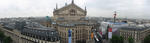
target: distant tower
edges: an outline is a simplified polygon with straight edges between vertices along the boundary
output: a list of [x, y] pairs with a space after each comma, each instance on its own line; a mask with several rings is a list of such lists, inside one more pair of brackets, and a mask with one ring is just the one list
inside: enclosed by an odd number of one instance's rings
[[115, 10], [114, 15], [114, 24], [116, 21], [116, 15], [117, 15]]

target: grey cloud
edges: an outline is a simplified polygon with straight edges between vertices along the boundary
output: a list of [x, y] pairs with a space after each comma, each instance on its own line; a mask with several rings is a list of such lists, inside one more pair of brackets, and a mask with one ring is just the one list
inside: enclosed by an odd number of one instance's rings
[[[133, 17], [146, 18], [150, 18], [150, 17], [148, 17], [150, 13], [149, 14], [150, 9], [148, 8], [150, 8], [149, 4], [150, 6], [150, 1], [148, 0], [75, 0], [75, 3], [81, 7], [82, 8], [84, 8], [84, 6], [87, 6], [88, 12], [88, 16], [96, 16], [111, 17], [113, 16], [113, 12], [116, 11], [118, 12], [118, 17], [127, 17], [131, 18]], [[16, 0], [10, 1], [12, 0], [6, 0], [5, 2], [7, 3], [0, 3], [0, 17], [9, 17], [13, 16], [12, 17], [33, 16], [52, 16], [52, 12], [55, 7], [56, 3], [57, 3], [59, 8], [64, 6], [66, 2], [69, 3], [72, 1], [70, 0]], [[1, 2], [4, 0], [0, 0]]]

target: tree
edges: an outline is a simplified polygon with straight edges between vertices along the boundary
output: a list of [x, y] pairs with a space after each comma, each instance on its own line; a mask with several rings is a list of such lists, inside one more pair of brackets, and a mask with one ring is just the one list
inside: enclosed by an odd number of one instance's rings
[[3, 40], [5, 38], [4, 31], [3, 33], [0, 29], [0, 40]]
[[7, 37], [3, 34], [5, 33], [0, 30], [0, 40], [1, 40], [5, 43], [11, 43], [12, 41], [11, 37]]
[[121, 35], [119, 39], [120, 41], [120, 43], [124, 43], [124, 39]]
[[120, 37], [115, 35], [113, 35], [111, 41], [113, 43], [123, 43], [124, 41], [124, 39], [121, 35]]
[[134, 39], [131, 37], [129, 37], [128, 40], [129, 43], [134, 43]]
[[144, 43], [150, 43], [150, 35], [149, 35], [144, 38]]
[[0, 32], [0, 38], [2, 38], [2, 40], [5, 36], [3, 32]]
[[4, 39], [4, 43], [11, 43], [12, 41], [11, 37], [5, 37]]

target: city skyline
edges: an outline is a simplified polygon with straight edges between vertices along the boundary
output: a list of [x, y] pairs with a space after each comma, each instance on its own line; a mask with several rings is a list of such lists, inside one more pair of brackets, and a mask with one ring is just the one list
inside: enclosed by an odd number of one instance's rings
[[[150, 15], [147, 14], [150, 14], [148, 11], [150, 11], [150, 9], [148, 9], [150, 6], [148, 6], [150, 3], [147, 2], [150, 2], [150, 1], [146, 0], [131, 0], [133, 1], [129, 0], [122, 1], [120, 0], [73, 0], [75, 1], [75, 5], [76, 4], [80, 7], [84, 9], [85, 5], [87, 8], [87, 16], [92, 16], [101, 17], [99, 16], [106, 17], [112, 17], [115, 10], [116, 12], [117, 10], [117, 15], [118, 13], [117, 17], [119, 17], [126, 18], [124, 17], [131, 18], [147, 18], [145, 19], [149, 18]], [[66, 5], [65, 4], [65, 3], [70, 4], [71, 0], [55, 0], [57, 1], [49, 0], [0, 0], [0, 16], [1, 14], [0, 18], [9, 17], [30, 17], [34, 16], [32, 17], [41, 16], [53, 16], [53, 10], [55, 7], [57, 2], [58, 5], [58, 8], [60, 8]]]
[[38, 0], [3, 0], [5, 1], [0, 1], [0, 43], [150, 43], [150, 21], [148, 13], [149, 9], [148, 8], [148, 2], [145, 0], [134, 0], [128, 1], [130, 0], [125, 1], [115, 0], [93, 0], [95, 1], [89, 0], [54, 0], [56, 1], [48, 0], [42, 0], [44, 1]]

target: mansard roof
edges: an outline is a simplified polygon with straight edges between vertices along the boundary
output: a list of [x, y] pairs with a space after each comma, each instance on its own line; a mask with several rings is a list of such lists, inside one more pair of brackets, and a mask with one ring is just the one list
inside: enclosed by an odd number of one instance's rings
[[75, 8], [83, 12], [87, 12], [75, 4], [73, 3], [70, 4], [65, 6], [59, 9], [55, 9], [54, 13], [55, 12], [59, 11], [63, 11], [69, 8]]

